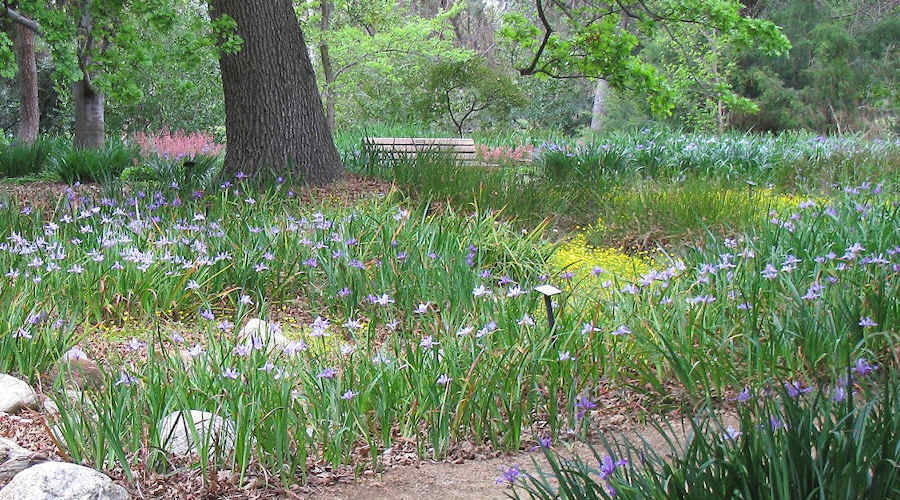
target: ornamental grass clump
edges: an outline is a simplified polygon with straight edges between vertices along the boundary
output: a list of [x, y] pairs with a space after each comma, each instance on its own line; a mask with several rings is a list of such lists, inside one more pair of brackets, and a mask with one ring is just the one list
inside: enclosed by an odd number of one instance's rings
[[122, 179], [129, 182], [140, 181], [150, 181], [160, 185], [179, 187], [183, 190], [200, 190], [207, 191], [214, 188], [222, 167], [222, 156], [225, 146], [217, 143], [211, 136], [202, 132], [187, 133], [179, 130], [172, 133], [165, 129], [155, 134], [136, 133], [132, 139], [140, 149], [142, 160], [141, 164], [126, 169], [122, 174]]
[[141, 132], [134, 134], [133, 140], [140, 148], [142, 156], [147, 157], [154, 155], [175, 161], [185, 159], [192, 160], [199, 156], [218, 156], [223, 152], [225, 145], [217, 144], [211, 135], [201, 132], [195, 132], [187, 133], [181, 130], [173, 132], [165, 129], [155, 134], [146, 134]]
[[38, 175], [48, 168], [53, 157], [61, 147], [61, 141], [47, 138], [39, 138], [32, 144], [22, 144], [0, 145], [0, 177], [6, 177], [11, 178], [32, 175]]

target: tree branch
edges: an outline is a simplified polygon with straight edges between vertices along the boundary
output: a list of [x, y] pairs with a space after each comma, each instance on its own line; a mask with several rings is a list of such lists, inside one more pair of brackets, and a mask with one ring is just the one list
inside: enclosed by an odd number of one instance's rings
[[448, 113], [457, 129], [460, 137], [462, 136], [462, 127], [461, 122], [457, 122], [457, 121], [453, 112], [450, 96], [452, 88], [445, 91], [445, 97]]
[[20, 14], [16, 11], [9, 7], [5, 7], [5, 15], [15, 22], [19, 24], [24, 26], [32, 31], [37, 35], [42, 36], [40, 25], [35, 21], [28, 18]]
[[543, 8], [543, 4], [541, 0], [535, 0], [539, 18], [544, 28], [545, 32], [543, 39], [539, 48], [535, 54], [529, 67], [519, 69], [520, 75], [523, 76], [533, 75], [540, 59], [553, 32], [553, 28], [548, 21]]

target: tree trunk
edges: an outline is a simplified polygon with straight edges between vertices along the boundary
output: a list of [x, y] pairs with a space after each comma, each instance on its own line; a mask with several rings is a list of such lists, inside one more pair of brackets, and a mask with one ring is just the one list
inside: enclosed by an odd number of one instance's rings
[[322, 39], [320, 43], [320, 52], [325, 82], [325, 103], [327, 123], [330, 131], [333, 131], [335, 127], [335, 111], [334, 92], [335, 76], [330, 57], [328, 44], [325, 39], [330, 27], [330, 15], [333, 10], [333, 6], [331, 0], [321, 0], [321, 21]]
[[602, 130], [603, 122], [607, 115], [607, 103], [609, 92], [609, 83], [604, 79], [598, 79], [595, 89], [592, 110], [592, 115], [590, 127], [591, 131], [595, 132], [599, 132]]
[[18, 76], [20, 91], [19, 123], [17, 136], [20, 141], [26, 144], [31, 144], [36, 141], [39, 131], [39, 107], [36, 62], [34, 48], [34, 31], [21, 24], [15, 24], [16, 31], [15, 48], [18, 65]]
[[73, 84], [72, 88], [75, 110], [75, 128], [74, 147], [81, 149], [98, 149], [104, 147], [105, 135], [104, 106], [105, 102], [104, 96], [91, 86], [86, 76]]
[[293, 173], [303, 181], [314, 184], [324, 184], [334, 180], [342, 173], [343, 167], [327, 123], [307, 47], [291, 0], [211, 0], [210, 13], [213, 20], [228, 14], [237, 24], [236, 31], [243, 41], [240, 52], [220, 55], [220, 64], [225, 100], [227, 147], [224, 170], [232, 174], [242, 171], [257, 178], [270, 169], [283, 173]]

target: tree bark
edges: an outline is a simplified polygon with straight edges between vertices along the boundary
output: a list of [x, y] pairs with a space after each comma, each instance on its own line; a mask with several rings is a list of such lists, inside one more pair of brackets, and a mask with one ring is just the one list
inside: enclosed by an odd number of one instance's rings
[[330, 28], [330, 19], [333, 8], [331, 0], [321, 0], [321, 23], [322, 39], [320, 43], [320, 53], [324, 76], [325, 84], [325, 101], [326, 117], [329, 130], [333, 132], [335, 125], [335, 116], [334, 85], [336, 79], [329, 53], [329, 49], [328, 44], [325, 38]]
[[590, 127], [591, 131], [598, 132], [602, 131], [603, 123], [607, 115], [607, 104], [609, 92], [609, 83], [604, 79], [598, 79], [595, 88], [592, 110], [592, 115]]
[[91, 86], [86, 77], [72, 84], [75, 110], [75, 133], [74, 144], [77, 149], [98, 149], [104, 147], [105, 135], [104, 106], [105, 102], [104, 96]]
[[15, 48], [18, 65], [18, 78], [20, 89], [19, 123], [17, 135], [19, 140], [26, 144], [33, 144], [38, 138], [40, 114], [39, 109], [37, 72], [34, 48], [34, 31], [22, 24], [16, 24], [16, 31]]
[[209, 13], [214, 20], [228, 14], [237, 24], [237, 33], [243, 41], [240, 52], [220, 55], [220, 65], [225, 99], [227, 149], [224, 170], [233, 174], [241, 171], [258, 178], [271, 169], [280, 173], [292, 173], [305, 182], [321, 185], [334, 180], [342, 173], [343, 167], [327, 123], [309, 54], [291, 0], [211, 0]]
[[76, 50], [79, 67], [82, 72], [82, 78], [72, 84], [72, 91], [75, 110], [74, 135], [74, 147], [80, 149], [99, 149], [103, 147], [105, 142], [105, 121], [104, 114], [105, 98], [92, 84], [91, 68], [93, 61], [93, 52], [95, 48], [95, 40], [93, 35], [92, 0], [82, 0], [78, 7], [80, 15], [76, 29], [78, 40]]

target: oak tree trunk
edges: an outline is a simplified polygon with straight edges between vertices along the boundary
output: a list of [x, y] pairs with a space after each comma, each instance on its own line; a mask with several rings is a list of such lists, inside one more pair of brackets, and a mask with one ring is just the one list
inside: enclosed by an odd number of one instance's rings
[[72, 84], [72, 91], [74, 99], [75, 115], [75, 131], [74, 144], [77, 149], [98, 149], [104, 147], [105, 135], [104, 106], [105, 102], [104, 96], [92, 86], [86, 77]]
[[34, 48], [34, 32], [29, 28], [21, 24], [16, 24], [15, 50], [18, 64], [18, 78], [20, 89], [20, 97], [19, 120], [17, 136], [20, 141], [26, 144], [33, 144], [38, 137], [40, 116], [39, 109], [37, 72]]
[[312, 184], [325, 184], [337, 178], [344, 170], [327, 123], [307, 47], [291, 0], [211, 0], [210, 15], [215, 20], [226, 14], [237, 23], [237, 33], [243, 41], [240, 52], [220, 55], [220, 65], [225, 99], [227, 148], [224, 170], [232, 174], [242, 171], [249, 175], [258, 177], [270, 169], [282, 173], [291, 173]]

